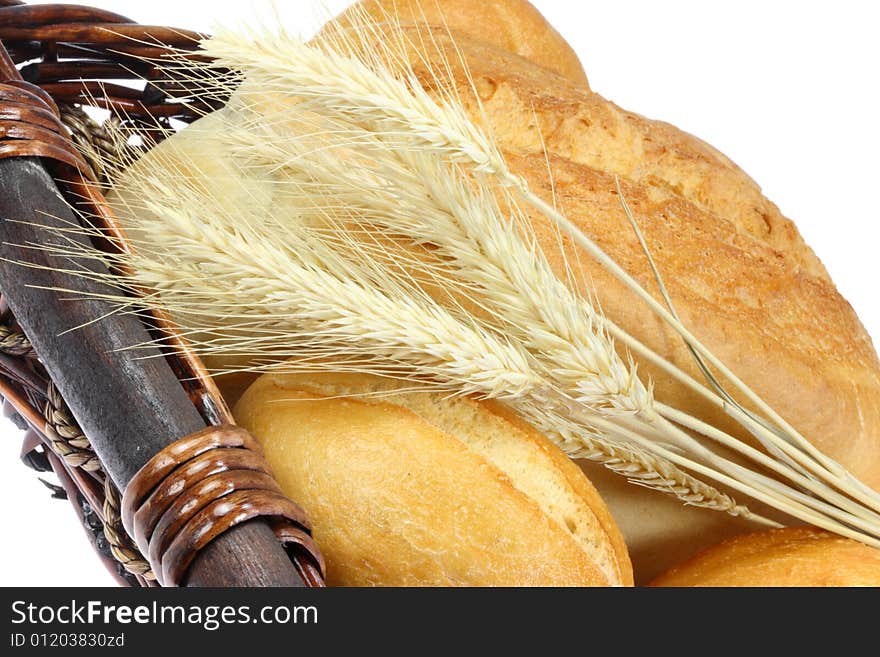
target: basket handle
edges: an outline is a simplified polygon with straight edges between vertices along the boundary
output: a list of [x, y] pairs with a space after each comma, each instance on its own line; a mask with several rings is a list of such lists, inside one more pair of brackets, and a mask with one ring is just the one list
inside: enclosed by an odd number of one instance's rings
[[[0, 92], [0, 115], [6, 106], [11, 106], [4, 135], [0, 135], [0, 285], [10, 307], [112, 479], [123, 491], [155, 455], [178, 443], [178, 439], [205, 432], [206, 424], [158, 348], [134, 351], [124, 348], [151, 342], [147, 327], [134, 315], [117, 313], [98, 296], [110, 291], [95, 281], [70, 273], [67, 261], [33, 245], [47, 245], [63, 226], [78, 225], [78, 219], [47, 170], [44, 158], [67, 165], [67, 174], [85, 173], [74, 147], [52, 126], [53, 103], [39, 90], [26, 84], [0, 41], [0, 87], [15, 99], [4, 102]], [[191, 555], [191, 564], [185, 575], [176, 573], [183, 584], [197, 586], [286, 586], [321, 585], [321, 576], [313, 577], [317, 551], [301, 546], [290, 549], [294, 567], [265, 516], [278, 514], [258, 513], [225, 531]], [[89, 195], [90, 203], [104, 204], [103, 198], [96, 192]], [[76, 297], [75, 303], [62, 297]], [[101, 268], [96, 262], [88, 267]]]

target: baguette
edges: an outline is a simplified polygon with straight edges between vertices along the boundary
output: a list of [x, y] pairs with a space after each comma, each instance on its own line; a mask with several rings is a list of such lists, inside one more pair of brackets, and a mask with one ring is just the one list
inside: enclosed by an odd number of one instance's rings
[[284, 492], [303, 506], [313, 523], [313, 533], [328, 563], [328, 584], [338, 586], [585, 586], [632, 585], [632, 572], [623, 539], [601, 498], [582, 472], [543, 436], [498, 405], [448, 396], [377, 377], [358, 374], [268, 374], [259, 378], [246, 392], [234, 409], [237, 421], [257, 437]]
[[813, 528], [795, 527], [736, 537], [705, 551], [657, 578], [651, 585], [657, 587], [824, 587], [880, 586], [880, 550]]

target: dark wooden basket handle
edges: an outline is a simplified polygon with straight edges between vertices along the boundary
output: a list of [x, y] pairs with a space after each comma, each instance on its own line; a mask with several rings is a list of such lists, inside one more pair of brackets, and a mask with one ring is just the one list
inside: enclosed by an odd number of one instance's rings
[[272, 477], [259, 444], [246, 430], [228, 425], [210, 428], [176, 442], [154, 456], [128, 484], [122, 502], [122, 519], [128, 533], [134, 537], [142, 553], [147, 554], [161, 585], [178, 585], [184, 573], [200, 550], [217, 536], [254, 517], [270, 517], [273, 531], [285, 546], [304, 550], [313, 560], [298, 563], [302, 578], [312, 586], [320, 586], [323, 579], [324, 563], [311, 537], [308, 521], [301, 509], [285, 497]]
[[[142, 487], [144, 467], [184, 436], [200, 436], [210, 443], [212, 434], [159, 349], [131, 351], [125, 348], [151, 342], [146, 326], [135, 315], [115, 313], [99, 296], [109, 291], [96, 281], [69, 273], [70, 263], [38, 246], [51, 244], [52, 234], [79, 221], [41, 160], [60, 164], [59, 177], [75, 180], [89, 169], [63, 134], [53, 101], [37, 87], [24, 82], [0, 42], [0, 280], [3, 296], [102, 462], [121, 491], [133, 481]], [[173, 536], [161, 563], [152, 565], [172, 583], [199, 586], [288, 586], [321, 585], [320, 558], [293, 506], [282, 509], [276, 498], [254, 510], [251, 495], [251, 507], [232, 506], [238, 521], [201, 520], [188, 530]], [[91, 190], [86, 199], [94, 205], [104, 201], [90, 186], [78, 185]], [[93, 268], [95, 273], [107, 273], [99, 264], [77, 264]], [[76, 302], [65, 302], [58, 290], [66, 290]], [[289, 521], [276, 535], [279, 520]]]

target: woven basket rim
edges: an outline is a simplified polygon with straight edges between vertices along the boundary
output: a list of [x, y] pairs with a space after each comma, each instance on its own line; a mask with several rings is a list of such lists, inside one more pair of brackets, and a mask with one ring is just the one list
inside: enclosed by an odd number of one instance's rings
[[[170, 54], [196, 53], [202, 34], [166, 27], [141, 25], [110, 11], [78, 5], [29, 5], [20, 0], [0, 0], [0, 39], [26, 81], [38, 85], [54, 98], [74, 142], [84, 148], [101, 148], [101, 128], [82, 112], [85, 106], [108, 110], [112, 120], [130, 133], [143, 135], [148, 146], [157, 144], [155, 126], [170, 130], [174, 120], [187, 124], [220, 106], [198, 106], [188, 101], [186, 88], [155, 63]], [[0, 395], [11, 408], [6, 414], [19, 417], [29, 429], [23, 454], [27, 461], [43, 470], [54, 470], [84, 524], [101, 525], [95, 541], [106, 563], [121, 564], [116, 575], [124, 584], [153, 586], [153, 576], [120, 522], [118, 494], [101, 471], [101, 464], [39, 363], [39, 359], [0, 297]], [[208, 426], [232, 424], [232, 415], [211, 375], [168, 315], [151, 309], [147, 323], [161, 344], [164, 356]], [[67, 192], [85, 199], [92, 221], [110, 237], [107, 243], [127, 244], [126, 235], [100, 192], [94, 186], [67, 185]], [[141, 91], [117, 84], [116, 80], [145, 83]]]

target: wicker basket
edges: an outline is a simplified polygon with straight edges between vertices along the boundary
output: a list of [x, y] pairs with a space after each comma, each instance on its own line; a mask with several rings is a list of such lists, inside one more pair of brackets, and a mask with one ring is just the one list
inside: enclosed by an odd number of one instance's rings
[[[184, 584], [215, 585], [322, 585], [323, 565], [302, 513], [279, 493], [252, 438], [233, 425], [229, 411], [202, 364], [184, 345], [167, 316], [116, 317], [58, 337], [97, 312], [84, 301], [64, 302], [40, 287], [45, 270], [0, 266], [0, 389], [6, 413], [25, 433], [22, 461], [37, 471], [54, 471], [60, 482], [54, 496], [70, 499], [102, 559], [124, 585], [141, 586]], [[155, 122], [170, 127], [173, 121], [188, 122], [216, 108], [193, 100], [187, 84], [147, 61], [161, 60], [170, 50], [195, 52], [199, 35], [186, 31], [142, 26], [107, 11], [69, 5], [29, 6], [16, 0], [0, 0], [0, 73], [0, 183], [6, 198], [12, 185], [30, 192], [16, 195], [27, 207], [3, 207], [3, 243], [27, 239], [17, 214], [46, 219], [51, 213], [56, 184], [69, 203], [81, 206], [109, 236], [122, 237], [100, 193], [83, 179], [101, 180], [100, 153], [118, 147], [84, 110], [87, 105], [108, 110], [116, 126], [140, 136], [145, 150], [155, 143]], [[163, 358], [140, 362], [106, 348], [139, 330], [161, 340]], [[147, 81], [142, 90], [119, 84], [118, 80]], [[55, 182], [40, 174], [48, 168]]]

